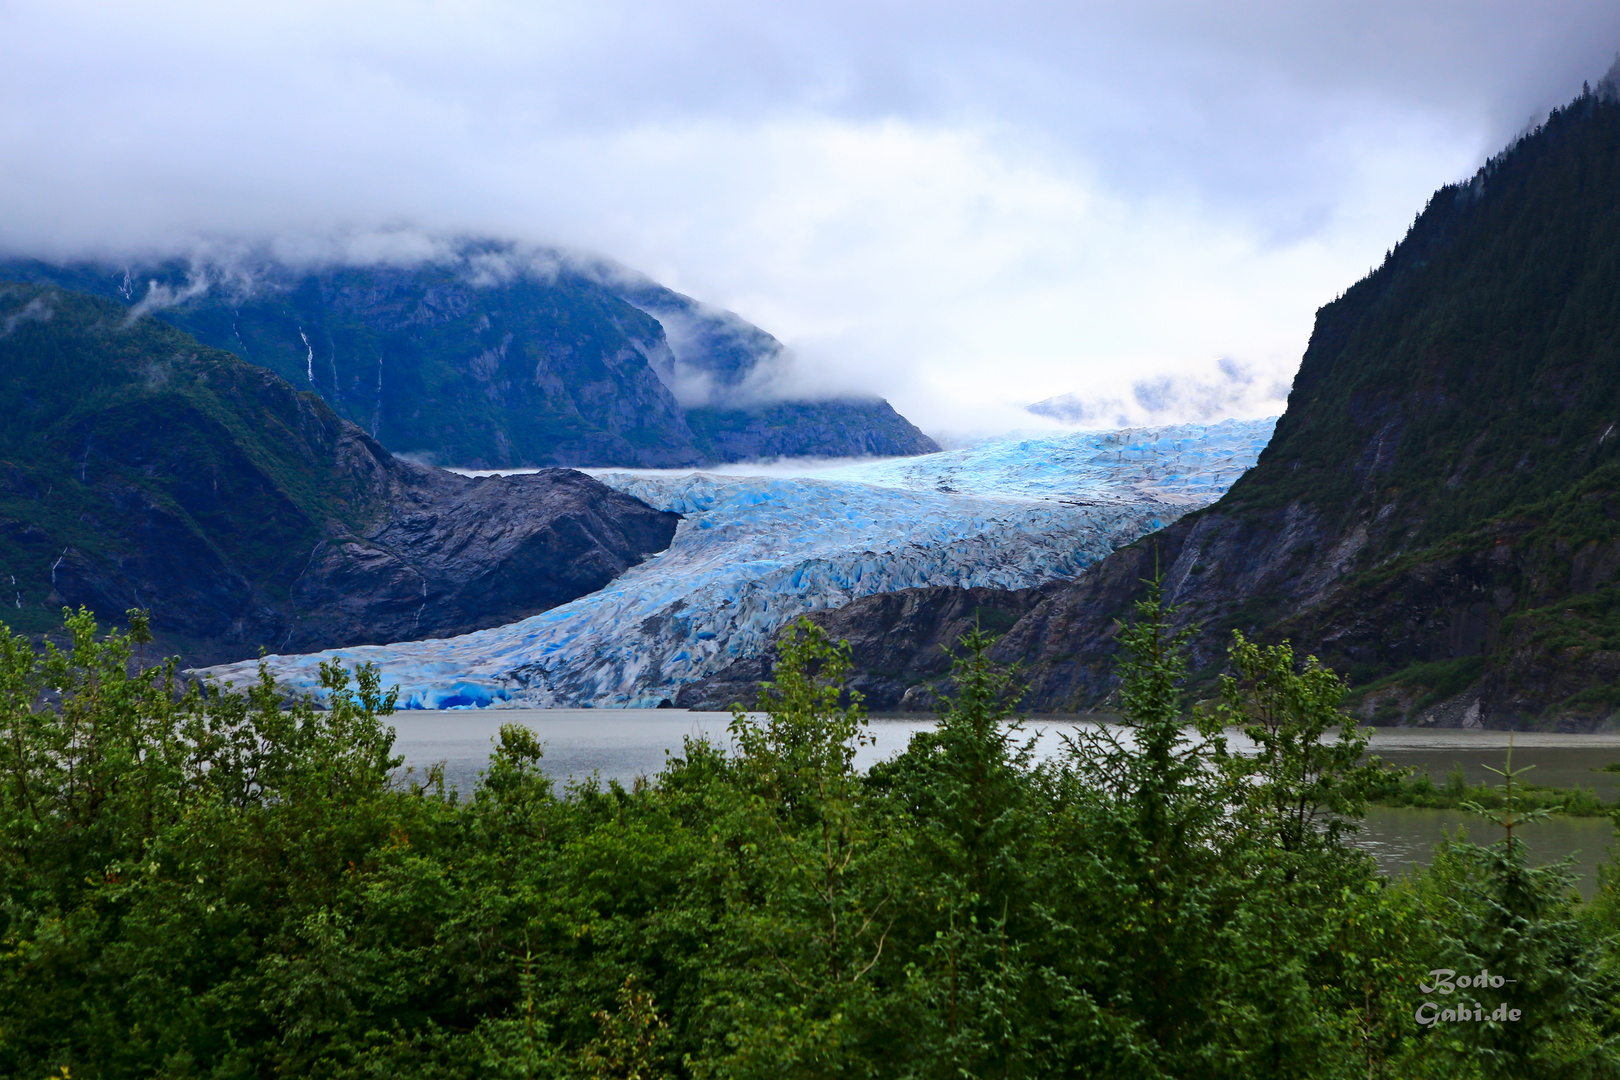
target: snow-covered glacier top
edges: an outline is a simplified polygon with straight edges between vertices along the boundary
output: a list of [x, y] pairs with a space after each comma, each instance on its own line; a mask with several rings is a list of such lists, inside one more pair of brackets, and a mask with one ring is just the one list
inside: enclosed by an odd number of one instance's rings
[[[457, 637], [266, 658], [275, 677], [295, 690], [315, 692], [321, 660], [376, 663], [386, 685], [399, 684], [402, 707], [441, 708], [509, 703], [528, 707], [647, 706], [673, 696], [680, 687], [763, 650], [782, 627], [807, 611], [839, 606], [861, 596], [922, 585], [1022, 588], [1077, 574], [1109, 552], [1217, 498], [1257, 459], [1275, 424], [1269, 419], [1159, 428], [1012, 436], [922, 457], [803, 467], [797, 475], [725, 475], [697, 472], [591, 470], [605, 483], [657, 507], [685, 515], [669, 548], [594, 593], [519, 622]], [[229, 682], [251, 677], [256, 661], [206, 670]]]
[[821, 476], [909, 489], [1039, 499], [1075, 499], [1088, 502], [1132, 504], [1147, 500], [1173, 505], [1202, 506], [1212, 502], [1255, 462], [1272, 435], [1276, 418], [1253, 421], [1226, 420], [1218, 424], [1117, 430], [1051, 433], [990, 439], [971, 447], [922, 456], [862, 462], [814, 473]]

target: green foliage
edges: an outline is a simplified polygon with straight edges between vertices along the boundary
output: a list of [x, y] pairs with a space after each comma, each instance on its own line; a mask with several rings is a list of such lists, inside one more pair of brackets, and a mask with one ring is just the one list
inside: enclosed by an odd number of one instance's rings
[[[339, 899], [346, 886], [331, 870], [362, 858], [379, 838], [370, 812], [390, 789], [392, 731], [379, 722], [393, 707], [371, 668], [359, 669], [353, 689], [347, 673], [329, 665], [321, 674], [331, 702], [324, 713], [305, 700], [288, 709], [266, 676], [244, 696], [177, 684], [173, 661], [154, 669], [131, 664], [133, 650], [148, 638], [142, 613], [130, 612], [132, 632], [97, 641], [95, 620], [83, 609], [66, 619], [71, 652], [48, 645], [41, 656], [10, 631], [0, 632], [0, 904], [0, 993], [7, 1003], [0, 1055], [8, 1072], [65, 1065], [81, 1076], [119, 1075], [159, 1060], [234, 1053], [240, 1009], [228, 999], [247, 990], [236, 977], [253, 968], [260, 1007], [281, 1015], [300, 1036], [320, 1029], [331, 1009], [353, 1007], [345, 990], [328, 984], [349, 968], [340, 952], [302, 961], [265, 947], [282, 937], [324, 950], [346, 938], [353, 924]], [[277, 931], [261, 917], [288, 907]], [[223, 977], [223, 983], [198, 996], [197, 982]]]
[[796, 1076], [848, 1076], [863, 1035], [852, 1022], [871, 995], [874, 970], [882, 960], [893, 923], [893, 890], [886, 838], [866, 809], [870, 799], [853, 765], [856, 748], [868, 739], [858, 695], [840, 707], [841, 686], [848, 667], [848, 646], [829, 643], [820, 627], [801, 619], [784, 637], [775, 680], [760, 688], [761, 719], [736, 709], [730, 729], [737, 755], [732, 808], [721, 820], [727, 844], [749, 857], [726, 867], [723, 922], [725, 950], [737, 960], [710, 977], [730, 1026], [726, 1064], [712, 1063], [713, 1076], [768, 1075], [791, 1069]]
[[1032, 788], [1032, 747], [1010, 705], [1021, 694], [1010, 673], [993, 667], [986, 654], [993, 639], [977, 626], [962, 639], [954, 664], [955, 696], [940, 707], [938, 729], [915, 736], [904, 753], [873, 768], [867, 783], [881, 793], [907, 839], [897, 947], [905, 956], [903, 1010], [893, 1023], [906, 1028], [916, 1076], [999, 1076], [1032, 1074], [1052, 1053], [1035, 1036], [1031, 1021], [1052, 1000], [1032, 947], [1043, 925], [1039, 865], [1043, 849], [1040, 794]]
[[1357, 687], [1355, 697], [1362, 698], [1372, 692], [1396, 685], [1408, 686], [1422, 689], [1422, 694], [1406, 713], [1419, 712], [1462, 691], [1477, 679], [1484, 669], [1487, 658], [1480, 656], [1469, 656], [1451, 660], [1416, 664]]
[[1338, 708], [1345, 695], [1345, 682], [1311, 655], [1300, 672], [1295, 670], [1294, 651], [1287, 645], [1258, 646], [1233, 630], [1230, 659], [1238, 674], [1221, 676], [1221, 703], [1214, 717], [1223, 726], [1239, 727], [1255, 745], [1255, 753], [1226, 758], [1229, 773], [1245, 788], [1244, 805], [1253, 812], [1247, 824], [1290, 857], [1336, 848], [1353, 821], [1365, 813], [1370, 795], [1385, 783], [1389, 771], [1376, 759], [1363, 763], [1370, 732], [1359, 728]]
[[980, 631], [993, 636], [1004, 634], [1020, 620], [1020, 614], [1012, 611], [982, 606], [975, 606], [973, 614], [975, 625]]
[[[841, 692], [849, 651], [804, 622], [788, 635], [760, 713], [735, 712], [727, 746], [692, 738], [653, 780], [553, 788], [534, 732], [505, 725], [475, 791], [446, 791], [440, 771], [402, 775], [385, 719], [393, 704], [371, 671], [324, 670], [330, 708], [286, 702], [266, 679], [239, 692], [181, 684], [172, 666], [139, 664], [144, 618], [103, 640], [85, 611], [68, 617], [69, 649], [33, 652], [16, 635], [0, 634], [0, 1075], [121, 1077], [918, 1078], [1066, 1076], [1272, 1078], [1612, 1075], [1615, 877], [1580, 911], [1560, 870], [1528, 870], [1516, 850], [1446, 845], [1431, 872], [1392, 885], [1341, 840], [1384, 771], [1360, 760], [1364, 739], [1335, 709], [1343, 684], [1317, 664], [1235, 638], [1221, 707], [1191, 719], [1181, 710], [1179, 639], [1155, 586], [1129, 626], [1124, 728], [1096, 730], [1044, 759], [1012, 707], [1023, 688], [987, 660], [988, 634], [964, 637], [937, 727], [864, 775], [854, 765], [867, 731], [858, 698]], [[1412, 1019], [1429, 969], [1482, 964], [1520, 978], [1514, 993], [1536, 1029], [1424, 1027]], [[1232, 725], [1257, 749], [1236, 754]], [[1523, 784], [1505, 804], [1523, 814]]]
[[667, 1024], [659, 1018], [650, 995], [635, 989], [633, 976], [628, 976], [618, 995], [619, 1010], [611, 1014], [603, 1010], [593, 1014], [603, 1027], [601, 1035], [581, 1051], [580, 1062], [592, 1080], [649, 1080], [666, 1074], [660, 1067], [657, 1046], [667, 1033]]
[[1555, 604], [1516, 612], [1504, 621], [1503, 629], [1525, 643], [1550, 652], [1573, 650], [1588, 653], [1593, 649], [1620, 649], [1620, 587], [1610, 585], [1585, 595], [1564, 598]]
[[[1443, 785], [1437, 785], [1427, 773], [1385, 776], [1370, 798], [1379, 805], [1439, 809], [1477, 807], [1487, 811], [1508, 809], [1505, 793], [1495, 786], [1467, 784], [1459, 763]], [[1515, 786], [1514, 796], [1521, 807], [1578, 817], [1598, 817], [1614, 813], [1617, 807], [1612, 804], [1604, 805], [1592, 788], [1562, 788], [1521, 783]]]
[[[1546, 809], [1528, 807], [1513, 783], [1524, 771], [1511, 768], [1511, 747], [1500, 775], [1504, 779], [1498, 811], [1464, 803], [1504, 830], [1504, 840], [1486, 847], [1454, 840], [1441, 849], [1442, 874], [1451, 879], [1443, 901], [1434, 896], [1437, 965], [1453, 972], [1491, 974], [1503, 981], [1444, 1002], [1447, 1007], [1473, 1007], [1480, 1020], [1452, 1027], [1442, 1047], [1459, 1063], [1466, 1062], [1486, 1078], [1615, 1075], [1620, 1072], [1620, 1020], [1612, 1005], [1619, 985], [1588, 925], [1579, 918], [1569, 862], [1534, 869], [1527, 865], [1525, 843], [1514, 831], [1547, 815]], [[1501, 1018], [1494, 1007], [1505, 1002], [1520, 1009], [1522, 1019]]]

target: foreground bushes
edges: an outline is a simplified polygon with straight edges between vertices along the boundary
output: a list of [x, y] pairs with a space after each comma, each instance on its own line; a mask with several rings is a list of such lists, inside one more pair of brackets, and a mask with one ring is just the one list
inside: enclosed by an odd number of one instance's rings
[[[1613, 932], [1620, 924], [1620, 891], [1580, 907], [1562, 869], [1527, 870], [1520, 846], [1450, 844], [1417, 880], [1391, 885], [1341, 835], [1389, 778], [1363, 759], [1364, 737], [1333, 734], [1342, 686], [1331, 673], [1237, 638], [1223, 705], [1189, 729], [1177, 705], [1180, 647], [1154, 600], [1126, 630], [1125, 739], [1097, 731], [1039, 763], [1008, 711], [1009, 677], [986, 664], [982, 635], [964, 640], [955, 698], [936, 729], [866, 776], [851, 767], [864, 727], [858, 708], [838, 705], [845, 653], [806, 624], [793, 634], [759, 716], [736, 715], [728, 749], [693, 741], [651, 782], [552, 788], [534, 734], [507, 726], [477, 792], [448, 793], [435, 775], [400, 782], [375, 673], [325, 671], [331, 707], [286, 709], [267, 680], [243, 695], [176, 689], [172, 666], [129, 673], [142, 628], [99, 641], [88, 614], [70, 617], [73, 651], [36, 656], [18, 637], [0, 636], [0, 1074], [22, 1077], [433, 1077], [1241, 1077], [1614, 1075]], [[1520, 1022], [1416, 1023], [1422, 1000], [1455, 1009], [1459, 997], [1521, 1009]], [[1421, 992], [1432, 968], [1487, 969], [1519, 982], [1450, 996]], [[1241, 725], [1261, 752], [1229, 755], [1222, 731]]]

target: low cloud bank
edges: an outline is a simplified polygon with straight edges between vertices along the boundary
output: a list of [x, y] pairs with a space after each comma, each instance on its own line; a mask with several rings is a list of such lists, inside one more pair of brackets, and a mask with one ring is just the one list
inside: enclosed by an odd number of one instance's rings
[[[1141, 406], [1131, 385], [1192, 356], [1300, 357], [1315, 309], [1374, 263], [1438, 185], [1459, 178], [1606, 68], [1620, 39], [1620, 7], [1608, 0], [1465, 4], [1450, 0], [1113, 4], [717, 3], [711, 0], [372, 6], [289, 0], [277, 5], [95, 4], [80, 0], [7, 0], [0, 8], [0, 253], [75, 257], [149, 251], [161, 258], [253, 265], [261, 249], [285, 264], [441, 259], [456, 236], [505, 236], [561, 250], [606, 252], [675, 289], [764, 327], [798, 358], [745, 394], [880, 395], [929, 432], [1016, 426], [1027, 403], [1070, 389], [1101, 421], [1175, 414]], [[669, 375], [685, 401], [712, 400], [723, 374], [674, 364]], [[469, 273], [511, 273], [506, 253], [469, 258]]]
[[130, 309], [125, 323], [213, 294], [237, 303], [291, 292], [311, 275], [343, 269], [378, 269], [406, 273], [425, 266], [446, 270], [474, 289], [502, 288], [522, 280], [552, 286], [561, 275], [596, 286], [659, 320], [669, 346], [648, 352], [646, 358], [683, 407], [749, 407], [791, 400], [874, 397], [860, 387], [832, 385], [807, 393], [797, 386], [795, 356], [776, 337], [734, 313], [676, 292], [645, 274], [596, 253], [512, 240], [442, 234], [400, 226], [386, 229], [261, 237], [212, 237], [122, 249], [97, 246], [66, 252], [13, 251], [5, 254], [24, 261], [33, 258], [110, 275]]
[[1163, 374], [1133, 382], [1125, 394], [1073, 392], [1027, 405], [1027, 412], [1073, 426], [1096, 428], [1197, 421], [1206, 422], [1235, 417], [1254, 417], [1279, 413], [1285, 408], [1291, 382], [1275, 373], [1258, 371], [1256, 366], [1228, 358], [1217, 359], [1212, 373]]

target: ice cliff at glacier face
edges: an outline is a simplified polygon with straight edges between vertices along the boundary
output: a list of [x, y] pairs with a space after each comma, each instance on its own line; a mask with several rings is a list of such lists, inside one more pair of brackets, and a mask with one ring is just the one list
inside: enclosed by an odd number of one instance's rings
[[[592, 594], [518, 622], [457, 637], [266, 658], [273, 676], [295, 690], [315, 692], [321, 660], [378, 664], [385, 685], [399, 685], [401, 707], [438, 708], [507, 704], [531, 707], [652, 706], [686, 684], [762, 650], [782, 627], [804, 612], [842, 605], [860, 596], [924, 585], [1022, 588], [1077, 574], [1115, 549], [1219, 497], [1255, 461], [1271, 435], [1275, 419], [1158, 428], [1013, 436], [927, 456], [801, 469], [801, 475], [719, 475], [697, 472], [597, 472], [602, 482], [659, 508], [685, 515], [669, 548]], [[205, 671], [232, 683], [251, 677], [257, 665], [243, 662]]]

